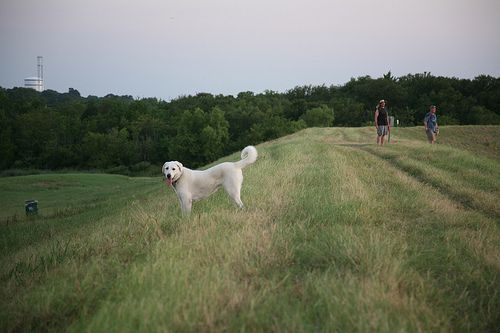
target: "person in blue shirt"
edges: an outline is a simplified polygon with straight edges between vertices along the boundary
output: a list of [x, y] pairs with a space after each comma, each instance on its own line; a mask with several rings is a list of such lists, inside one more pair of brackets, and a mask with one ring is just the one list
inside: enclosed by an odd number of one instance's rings
[[426, 115], [424, 119], [424, 125], [428, 140], [430, 144], [434, 144], [436, 141], [436, 137], [439, 131], [439, 127], [437, 123], [437, 118], [436, 113], [437, 107], [431, 104], [430, 109], [430, 110]]

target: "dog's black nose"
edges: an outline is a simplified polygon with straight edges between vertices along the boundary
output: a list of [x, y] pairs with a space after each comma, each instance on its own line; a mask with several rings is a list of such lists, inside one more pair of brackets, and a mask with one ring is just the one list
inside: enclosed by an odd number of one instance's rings
[[169, 179], [171, 178], [171, 174], [167, 174], [166, 176], [168, 180]]

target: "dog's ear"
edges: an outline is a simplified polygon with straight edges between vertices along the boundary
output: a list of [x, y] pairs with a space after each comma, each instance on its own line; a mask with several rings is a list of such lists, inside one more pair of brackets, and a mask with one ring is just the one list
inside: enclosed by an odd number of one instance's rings
[[165, 162], [162, 167], [162, 174], [165, 174], [165, 165], [169, 162]]
[[180, 172], [182, 172], [183, 165], [182, 164], [182, 163], [175, 161], [177, 162], [175, 162], [178, 167]]

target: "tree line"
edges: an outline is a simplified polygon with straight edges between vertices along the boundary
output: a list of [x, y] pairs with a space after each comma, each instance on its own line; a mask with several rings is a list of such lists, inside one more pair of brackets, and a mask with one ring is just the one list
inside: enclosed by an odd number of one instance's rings
[[24, 88], [0, 89], [0, 170], [13, 169], [93, 169], [121, 173], [133, 173], [155, 167], [167, 160], [179, 160], [191, 167], [198, 167], [230, 153], [238, 151], [248, 144], [255, 144], [295, 132], [306, 127], [323, 126], [361, 126], [372, 125], [375, 104], [382, 98], [388, 101], [389, 113], [399, 120], [402, 126], [420, 125], [430, 104], [438, 105], [439, 125], [460, 124], [500, 124], [500, 79], [484, 75], [471, 79], [446, 78], [425, 73], [394, 77], [390, 72], [379, 78], [361, 77], [352, 79], [344, 85], [299, 86], [282, 93], [271, 91], [261, 93], [241, 92], [237, 96], [202, 93], [179, 97], [170, 101], [148, 98], [137, 99], [127, 96], [82, 97], [78, 91], [70, 88], [67, 94], [49, 90], [41, 92]]

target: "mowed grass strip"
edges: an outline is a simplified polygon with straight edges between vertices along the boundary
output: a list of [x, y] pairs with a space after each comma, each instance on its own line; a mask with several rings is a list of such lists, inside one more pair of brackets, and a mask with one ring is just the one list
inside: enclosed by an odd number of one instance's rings
[[496, 286], [500, 282], [498, 272], [500, 253], [497, 245], [500, 240], [496, 220], [488, 217], [484, 211], [465, 208], [440, 191], [396, 168], [384, 160], [378, 160], [362, 151], [348, 153], [364, 155], [366, 162], [362, 165], [372, 165], [371, 170], [387, 170], [377, 176], [369, 176], [368, 170], [364, 173], [358, 168], [360, 177], [369, 185], [374, 177], [378, 179], [379, 200], [385, 204], [372, 209], [372, 219], [379, 228], [386, 229], [388, 234], [400, 239], [405, 239], [405, 246], [401, 250], [405, 252], [404, 272], [416, 271], [419, 276], [415, 279], [404, 279], [401, 288], [407, 287], [410, 293], [421, 287], [420, 292], [413, 295], [421, 304], [422, 309], [427, 307], [439, 320], [433, 320], [433, 329], [450, 331], [491, 330], [497, 325], [500, 300]]
[[[432, 185], [391, 161], [400, 153], [402, 162], [416, 167], [412, 152], [425, 156], [425, 141], [413, 139], [400, 128], [399, 143], [381, 148], [373, 146], [373, 129], [336, 129], [311, 129], [258, 146], [260, 156], [257, 162], [244, 170], [245, 178], [242, 195], [246, 208], [238, 211], [222, 190], [205, 201], [195, 203], [192, 216], [181, 218], [176, 197], [172, 190], [154, 182], [139, 195], [96, 222], [56, 233], [54, 237], [14, 251], [8, 259], [19, 263], [55, 253], [64, 258], [33, 272], [20, 270], [12, 276], [3, 268], [1, 322], [2, 331], [62, 330], [67, 331], [162, 331], [169, 332], [202, 331], [324, 331], [491, 331], [497, 327], [500, 310], [499, 289], [499, 236], [497, 220], [481, 205], [464, 206], [437, 186], [448, 179], [446, 172]], [[488, 179], [499, 181], [492, 172], [478, 184], [472, 184], [474, 177], [464, 177], [461, 184], [479, 192], [489, 192]], [[489, 169], [490, 158], [476, 164]], [[429, 166], [438, 170], [438, 160], [429, 160]], [[223, 160], [238, 160], [238, 153]]]
[[[496, 160], [500, 160], [500, 126], [496, 125], [471, 125], [467, 126], [441, 126], [437, 141], [438, 145], [443, 145], [455, 148], [463, 151], [467, 151], [476, 156], [481, 156]], [[423, 123], [422, 126], [409, 128], [397, 128], [393, 129], [393, 133], [396, 139], [409, 140], [413, 142], [426, 142], [426, 136], [424, 130]]]
[[[76, 192], [60, 188], [37, 194], [41, 207], [38, 218], [19, 217], [14, 220], [4, 220], [0, 226], [2, 248], [0, 277], [2, 282], [0, 309], [0, 323], [3, 331], [41, 331], [63, 328], [83, 313], [91, 311], [109, 288], [110, 281], [125, 268], [121, 263], [134, 260], [135, 256], [144, 253], [144, 243], [148, 242], [149, 235], [143, 232], [141, 224], [124, 225], [122, 217], [126, 214], [127, 206], [144, 200], [160, 189], [160, 179], [142, 178], [131, 179], [122, 176], [81, 174], [80, 175], [40, 175], [28, 177], [1, 178], [1, 182], [8, 182], [11, 188], [18, 186], [18, 196], [25, 197], [31, 193], [30, 183], [51, 182], [79, 184]], [[46, 210], [45, 206], [62, 207], [72, 214], [54, 214]], [[2, 193], [5, 200], [13, 200]], [[88, 205], [89, 200], [96, 204]]]
[[373, 146], [364, 148], [364, 150], [384, 159], [395, 168], [400, 170], [415, 178], [419, 181], [439, 191], [453, 200], [467, 208], [476, 209], [491, 217], [500, 219], [500, 182], [497, 168], [498, 164], [492, 160], [484, 158], [474, 157], [470, 153], [457, 151], [448, 147], [425, 147], [418, 149], [408, 149], [408, 145], [401, 145], [390, 149], [383, 150]]

